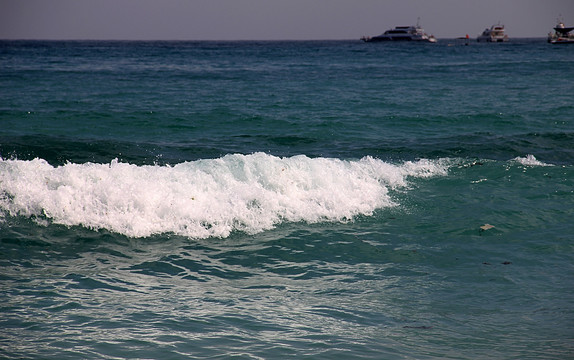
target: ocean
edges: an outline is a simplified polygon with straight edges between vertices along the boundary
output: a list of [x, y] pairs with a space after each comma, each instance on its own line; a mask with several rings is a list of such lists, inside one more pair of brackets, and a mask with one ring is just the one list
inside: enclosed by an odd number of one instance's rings
[[442, 39], [436, 44], [329, 41], [144, 42], [114, 41], [0, 41], [0, 359], [574, 359], [574, 46], [550, 45], [543, 39], [511, 39], [509, 43], [489, 44]]

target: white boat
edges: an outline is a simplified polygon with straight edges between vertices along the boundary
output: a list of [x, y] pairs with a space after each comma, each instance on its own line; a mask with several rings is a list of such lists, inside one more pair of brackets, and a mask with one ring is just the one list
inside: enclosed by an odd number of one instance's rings
[[574, 27], [566, 27], [563, 22], [559, 20], [555, 28], [554, 26], [555, 33], [549, 33], [548, 38], [548, 42], [552, 44], [569, 44], [574, 43]]
[[382, 34], [377, 36], [369, 37], [362, 37], [361, 40], [368, 42], [398, 41], [414, 41], [436, 43], [437, 39], [433, 35], [429, 35], [420, 27], [417, 21], [417, 25], [405, 26], [398, 26], [392, 29], [387, 30]]
[[508, 35], [505, 34], [505, 29], [504, 25], [498, 24], [496, 25], [492, 25], [491, 27], [484, 30], [481, 35], [476, 38], [478, 42], [484, 41], [485, 42], [505, 42], [509, 40]]

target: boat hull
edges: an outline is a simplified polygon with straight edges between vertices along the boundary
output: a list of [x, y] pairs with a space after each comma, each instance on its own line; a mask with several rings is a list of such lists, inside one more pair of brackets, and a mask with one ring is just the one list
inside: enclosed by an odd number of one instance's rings
[[416, 38], [408, 36], [374, 36], [376, 37], [371, 37], [367, 38], [365, 37], [361, 39], [365, 42], [418, 42], [435, 43], [437, 39], [433, 38]]
[[423, 40], [417, 40], [413, 39], [410, 37], [374, 37], [367, 40], [365, 41], [368, 42], [380, 42], [399, 41], [403, 41], [401, 42], [410, 41], [425, 41]]
[[548, 41], [552, 44], [574, 44], [574, 39], [557, 39], [555, 40]]
[[477, 42], [507, 42], [508, 40], [508, 38], [489, 38], [479, 38], [478, 37]]

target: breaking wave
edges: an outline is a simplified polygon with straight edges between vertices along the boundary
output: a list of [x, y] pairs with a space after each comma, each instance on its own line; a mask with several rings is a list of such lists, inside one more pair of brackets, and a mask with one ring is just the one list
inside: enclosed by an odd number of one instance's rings
[[553, 166], [555, 165], [545, 163], [540, 161], [533, 155], [530, 154], [525, 157], [517, 157], [513, 159], [515, 161], [523, 165], [528, 166]]
[[448, 160], [424, 160], [392, 164], [370, 157], [352, 161], [329, 158], [310, 158], [304, 155], [282, 158], [262, 153], [249, 155], [229, 155], [216, 159], [206, 159], [169, 166], [152, 165], [140, 166], [116, 161], [106, 164], [88, 163], [80, 164], [70, 163], [60, 166], [53, 166], [43, 159], [26, 160], [0, 160], [0, 209], [5, 215], [29, 217], [41, 222], [48, 222], [70, 226], [82, 226], [92, 229], [105, 229], [132, 237], [144, 237], [162, 233], [172, 233], [193, 238], [226, 237], [233, 231], [241, 231], [252, 234], [270, 229], [283, 222], [296, 222], [347, 221], [359, 215], [370, 215], [377, 209], [397, 206], [389, 194], [389, 190], [408, 187], [408, 177], [426, 177], [447, 175]]

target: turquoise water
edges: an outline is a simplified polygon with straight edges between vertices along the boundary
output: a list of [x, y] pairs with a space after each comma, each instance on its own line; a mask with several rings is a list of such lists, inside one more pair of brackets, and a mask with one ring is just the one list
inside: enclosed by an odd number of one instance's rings
[[170, 359], [193, 358], [283, 359], [288, 357], [315, 359], [574, 359], [574, 104], [574, 47], [548, 45], [544, 39], [520, 39], [504, 44], [470, 44], [444, 39], [437, 44], [367, 44], [356, 41], [243, 42], [0, 42], [0, 357], [50, 359]]

